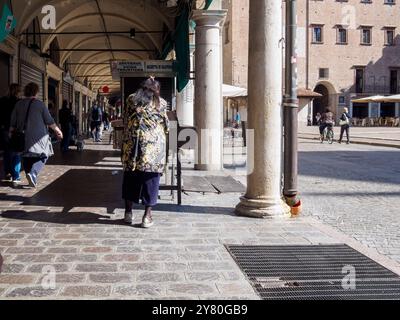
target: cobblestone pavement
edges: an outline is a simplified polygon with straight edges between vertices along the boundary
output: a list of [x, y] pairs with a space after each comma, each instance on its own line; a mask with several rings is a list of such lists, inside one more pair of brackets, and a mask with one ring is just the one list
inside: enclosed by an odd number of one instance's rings
[[[108, 145], [88, 146], [82, 154], [73, 151], [63, 157], [57, 156], [47, 165], [36, 190], [24, 188], [15, 190], [6, 185], [0, 186], [0, 252], [5, 260], [0, 279], [0, 299], [259, 299], [253, 289], [224, 247], [225, 244], [324, 244], [344, 242], [306, 216], [294, 219], [262, 220], [234, 216], [233, 209], [239, 200], [240, 194], [191, 194], [183, 196], [183, 206], [177, 207], [165, 191], [154, 214], [156, 225], [147, 231], [136, 226], [127, 226], [122, 223], [123, 210], [120, 198], [121, 170], [117, 152], [112, 151]], [[394, 205], [388, 205], [388, 199], [398, 200], [398, 178], [387, 164], [399, 158], [385, 149], [380, 153], [369, 155], [358, 147], [351, 146], [354, 153], [337, 150], [337, 146], [324, 146], [307, 142], [301, 144], [302, 171], [301, 184], [306, 207], [306, 215], [312, 215], [357, 236], [363, 241], [371, 237], [373, 245], [380, 243], [379, 230], [391, 239], [389, 245], [381, 248], [396, 250], [394, 240], [398, 241], [398, 226], [394, 222]], [[374, 214], [373, 220], [361, 209], [367, 200], [374, 208], [365, 207], [367, 213]], [[368, 164], [379, 171], [375, 173], [362, 168]], [[326, 156], [333, 147], [336, 151], [326, 161]], [[55, 287], [48, 287], [55, 273]], [[351, 197], [340, 195], [349, 191], [353, 191]], [[330, 164], [325, 170], [321, 164], [326, 162]], [[141, 212], [136, 210], [139, 223]], [[323, 192], [328, 189], [329, 199]], [[337, 219], [343, 216], [344, 224]], [[369, 193], [368, 198], [364, 194], [367, 189]]]
[[336, 144], [330, 145], [312, 141], [301, 140], [300, 149], [300, 179], [299, 183], [305, 207], [305, 214], [316, 217], [349, 235], [395, 260], [400, 261], [400, 219], [399, 215], [400, 193], [400, 151], [393, 148], [378, 147], [361, 145], [342, 145]]
[[[335, 239], [323, 232], [315, 229], [308, 219], [277, 220], [271, 221], [238, 217], [233, 214], [233, 209], [241, 194], [196, 194], [184, 195], [181, 208], [173, 203], [169, 194], [164, 191], [160, 204], [154, 213], [156, 224], [152, 229], [145, 230], [135, 226], [127, 226], [122, 223], [123, 210], [120, 198], [121, 170], [117, 152], [112, 151], [108, 145], [88, 146], [82, 154], [74, 151], [67, 155], [54, 157], [46, 167], [37, 190], [25, 188], [15, 190], [6, 185], [0, 186], [0, 252], [5, 260], [0, 279], [0, 299], [215, 299], [259, 299], [253, 289], [225, 249], [224, 244], [301, 244], [336, 243]], [[48, 287], [55, 273], [56, 287]], [[141, 212], [137, 211], [137, 222], [141, 220]]]
[[[303, 216], [311, 216], [329, 225], [369, 247], [374, 249], [390, 258], [400, 262], [400, 219], [399, 215], [400, 191], [400, 150], [392, 148], [350, 144], [320, 144], [319, 142], [301, 139], [299, 146], [299, 187], [304, 209]], [[227, 155], [236, 154], [229, 159], [228, 169], [232, 167], [232, 163], [235, 163], [233, 172], [244, 185], [246, 181], [244, 166], [245, 157], [238, 148], [229, 153], [227, 148]], [[240, 140], [235, 142], [236, 146], [240, 144]]]

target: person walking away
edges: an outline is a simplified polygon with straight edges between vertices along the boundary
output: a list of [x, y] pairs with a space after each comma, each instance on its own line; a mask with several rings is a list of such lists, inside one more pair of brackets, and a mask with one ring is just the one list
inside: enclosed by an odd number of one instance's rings
[[324, 140], [324, 132], [326, 128], [333, 130], [334, 121], [333, 119], [334, 115], [333, 114], [329, 108], [327, 108], [325, 112], [325, 113], [322, 114], [321, 119], [321, 123], [319, 128], [321, 140], [322, 143]]
[[20, 154], [12, 151], [9, 144], [9, 134], [10, 128], [11, 116], [16, 104], [19, 99], [20, 90], [20, 86], [14, 83], [10, 85], [8, 95], [0, 99], [0, 142], [1, 148], [4, 152], [4, 175], [6, 181], [12, 182], [13, 186], [16, 187], [20, 184], [21, 158]]
[[169, 121], [167, 115], [167, 102], [160, 97], [160, 83], [153, 78], [150, 78], [142, 84], [142, 88], [135, 93], [129, 96], [127, 100], [127, 106], [124, 116], [124, 134], [122, 152], [122, 161], [124, 169], [124, 174], [122, 190], [123, 199], [125, 200], [125, 223], [132, 224], [133, 218], [132, 207], [133, 203], [139, 204], [140, 200], [145, 207], [145, 211], [142, 221], [142, 228], [150, 228], [153, 224], [152, 209], [157, 203], [159, 191], [160, 176], [164, 172], [166, 153], [166, 135], [169, 129]]
[[103, 114], [103, 118], [104, 128], [107, 132], [109, 130], [110, 118], [108, 113], [107, 112], [106, 110]]
[[237, 112], [235, 118], [235, 128], [239, 128], [241, 121], [241, 117], [239, 112]]
[[346, 132], [347, 142], [348, 145], [350, 142], [349, 132], [350, 130], [350, 116], [348, 112], [348, 108], [344, 108], [342, 115], [341, 115], [339, 123], [341, 127], [341, 131], [340, 136], [339, 143], [342, 143], [344, 132]]
[[16, 129], [19, 132], [25, 132], [25, 146], [22, 155], [22, 161], [26, 176], [30, 187], [36, 188], [38, 181], [38, 177], [41, 171], [44, 167], [49, 157], [54, 154], [52, 145], [48, 130], [50, 127], [55, 133], [58, 140], [62, 140], [63, 134], [56, 124], [54, 119], [52, 118], [48, 109], [43, 102], [36, 98], [39, 91], [39, 86], [34, 83], [29, 83], [24, 89], [24, 94], [25, 98], [17, 102], [11, 117], [10, 130], [10, 137]]
[[92, 136], [96, 143], [97, 142], [101, 142], [100, 132], [100, 128], [102, 120], [102, 113], [100, 108], [97, 102], [96, 102], [93, 107], [91, 113], [91, 130]]
[[59, 113], [59, 120], [63, 137], [61, 144], [61, 149], [64, 153], [68, 151], [70, 145], [72, 133], [72, 112], [70, 108], [69, 107], [67, 100], [64, 100], [63, 103], [62, 108]]

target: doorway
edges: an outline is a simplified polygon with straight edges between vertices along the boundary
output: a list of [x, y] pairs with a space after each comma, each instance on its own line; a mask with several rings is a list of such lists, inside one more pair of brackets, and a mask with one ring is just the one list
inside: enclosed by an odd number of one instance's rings
[[314, 90], [314, 92], [321, 94], [321, 97], [318, 97], [314, 99], [313, 106], [313, 125], [317, 125], [317, 122], [315, 116], [319, 113], [322, 115], [329, 106], [329, 92], [328, 88], [324, 85], [322, 84], [318, 84]]

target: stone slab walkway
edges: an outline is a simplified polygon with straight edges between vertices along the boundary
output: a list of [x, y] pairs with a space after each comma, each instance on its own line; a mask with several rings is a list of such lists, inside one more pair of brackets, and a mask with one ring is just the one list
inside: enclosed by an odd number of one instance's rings
[[[117, 161], [118, 153], [111, 150], [109, 145], [88, 145], [83, 154], [73, 151], [64, 157], [58, 156], [52, 159], [41, 177], [39, 188], [35, 190], [24, 188], [16, 190], [4, 184], [0, 187], [0, 252], [5, 260], [0, 279], [0, 299], [216, 299], [260, 299], [225, 248], [225, 244], [284, 245], [324, 244], [345, 243], [350, 240], [311, 218], [301, 217], [293, 219], [261, 220], [234, 216], [233, 208], [239, 200], [240, 194], [189, 194], [183, 196], [183, 206], [177, 206], [165, 191], [154, 214], [156, 225], [148, 230], [122, 224], [123, 209], [120, 197], [121, 168]], [[353, 243], [394, 271], [399, 272], [398, 265], [358, 244]], [[141, 221], [141, 211], [137, 210], [137, 222]]]

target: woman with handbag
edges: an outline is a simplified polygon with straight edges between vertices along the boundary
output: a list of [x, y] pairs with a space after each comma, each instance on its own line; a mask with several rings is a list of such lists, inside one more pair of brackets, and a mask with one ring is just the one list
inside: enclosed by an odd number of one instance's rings
[[132, 205], [141, 201], [145, 208], [145, 212], [142, 221], [142, 228], [148, 228], [153, 225], [152, 208], [157, 204], [159, 189], [160, 177], [164, 170], [166, 154], [166, 137], [169, 127], [169, 121], [167, 115], [167, 102], [160, 97], [160, 83], [151, 77], [142, 84], [142, 88], [128, 98], [124, 116], [124, 135], [122, 151], [122, 161], [124, 168], [124, 176], [122, 189], [123, 197], [125, 201], [125, 223], [132, 224], [133, 220]]
[[350, 116], [348, 112], [348, 108], [344, 108], [344, 109], [339, 121], [339, 126], [340, 124], [341, 128], [340, 138], [338, 142], [341, 143], [343, 138], [344, 132], [346, 132], [347, 140], [347, 144], [351, 143], [350, 142], [349, 134], [350, 124]]
[[61, 130], [57, 126], [48, 109], [43, 102], [36, 98], [39, 91], [38, 85], [34, 83], [29, 83], [24, 89], [24, 94], [25, 98], [19, 101], [16, 105], [11, 116], [10, 139], [11, 145], [14, 150], [22, 153], [22, 161], [27, 180], [30, 187], [36, 187], [39, 174], [44, 167], [49, 157], [54, 154], [52, 145], [48, 130], [48, 128], [52, 128], [60, 141], [63, 137]]

